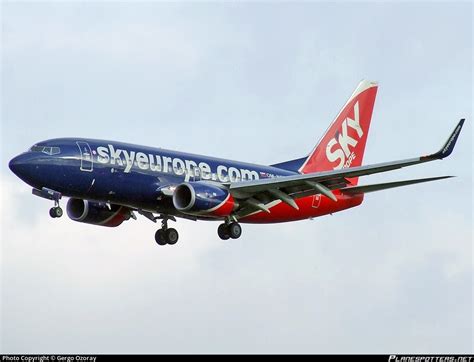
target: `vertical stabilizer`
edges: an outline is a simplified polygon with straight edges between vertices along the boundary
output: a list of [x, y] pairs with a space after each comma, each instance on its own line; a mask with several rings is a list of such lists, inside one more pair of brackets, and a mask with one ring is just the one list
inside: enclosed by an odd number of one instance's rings
[[[299, 171], [304, 174], [325, 171], [361, 166], [366, 145], [377, 89], [377, 83], [363, 80], [359, 84], [351, 96], [323, 136], [304, 162]], [[358, 181], [358, 177], [349, 180], [354, 186]]]

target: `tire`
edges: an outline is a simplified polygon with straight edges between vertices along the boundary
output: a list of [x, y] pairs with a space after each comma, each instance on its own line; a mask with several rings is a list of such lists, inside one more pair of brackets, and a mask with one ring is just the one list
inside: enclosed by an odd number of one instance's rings
[[223, 240], [228, 240], [230, 237], [227, 225], [225, 224], [220, 224], [217, 231], [218, 232], [218, 236]]
[[239, 223], [233, 222], [228, 226], [228, 230], [229, 236], [233, 239], [237, 239], [241, 236], [242, 232], [242, 229]]
[[160, 229], [156, 231], [155, 236], [155, 240], [158, 245], [162, 246], [167, 244], [165, 236], [165, 233], [163, 229]]
[[169, 245], [173, 245], [176, 244], [179, 238], [179, 235], [176, 229], [170, 228], [171, 229], [167, 229], [165, 233], [165, 238], [167, 242]]
[[63, 213], [63, 212], [62, 208], [58, 207], [54, 207], [56, 208], [53, 208], [55, 213], [55, 217], [59, 218], [62, 217]]
[[54, 206], [53, 209], [52, 207], [49, 211], [49, 214], [51, 218], [55, 218], [57, 217], [56, 214]]

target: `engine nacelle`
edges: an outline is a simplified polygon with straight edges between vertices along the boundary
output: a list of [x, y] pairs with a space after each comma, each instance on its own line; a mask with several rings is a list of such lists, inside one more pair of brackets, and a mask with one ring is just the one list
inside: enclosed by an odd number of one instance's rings
[[175, 208], [182, 213], [191, 214], [206, 214], [210, 216], [216, 216], [220, 217], [230, 215], [233, 210], [237, 207], [236, 203], [234, 199], [227, 189], [218, 186], [204, 182], [187, 182], [179, 185], [176, 188], [173, 195], [173, 203]]
[[74, 198], [70, 198], [67, 204], [67, 213], [70, 219], [79, 222], [102, 226], [113, 227], [119, 226], [123, 221], [128, 220], [131, 216], [130, 210], [126, 207], [112, 204], [110, 207], [105, 203]]

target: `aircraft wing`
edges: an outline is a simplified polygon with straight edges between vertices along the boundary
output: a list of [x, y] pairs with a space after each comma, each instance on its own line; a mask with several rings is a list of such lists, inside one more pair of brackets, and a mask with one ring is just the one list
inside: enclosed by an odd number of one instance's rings
[[265, 205], [270, 202], [279, 199], [284, 202], [297, 209], [298, 207], [294, 201], [294, 199], [315, 194], [322, 194], [337, 202], [337, 199], [331, 190], [344, 188], [348, 192], [348, 178], [380, 173], [418, 164], [442, 159], [449, 156], [453, 150], [465, 120], [461, 119], [442, 148], [438, 152], [428, 155], [409, 159], [336, 170], [305, 174], [277, 177], [269, 179], [264, 179], [233, 183], [229, 185], [230, 192], [234, 198], [238, 199], [242, 206], [237, 215], [245, 215], [247, 211], [259, 209], [263, 211], [270, 212]]
[[435, 177], [419, 179], [408, 180], [385, 183], [374, 184], [350, 187], [339, 189], [342, 193], [350, 195], [363, 194], [378, 191], [385, 190], [398, 187], [406, 186], [421, 183], [428, 182], [455, 177], [453, 176], [438, 176], [440, 177]]

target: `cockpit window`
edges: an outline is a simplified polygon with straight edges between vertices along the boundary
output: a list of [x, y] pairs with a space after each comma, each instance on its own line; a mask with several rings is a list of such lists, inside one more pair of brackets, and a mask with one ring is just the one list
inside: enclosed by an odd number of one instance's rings
[[29, 151], [32, 152], [42, 152], [49, 155], [53, 155], [58, 154], [61, 152], [59, 147], [55, 147], [41, 146], [35, 145], [31, 147]]
[[32, 146], [29, 151], [32, 152], [42, 152], [44, 148], [43, 146], [38, 146], [34, 145], [36, 146]]

